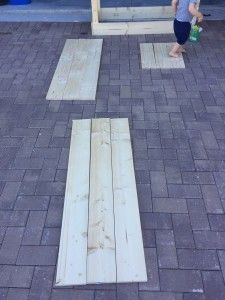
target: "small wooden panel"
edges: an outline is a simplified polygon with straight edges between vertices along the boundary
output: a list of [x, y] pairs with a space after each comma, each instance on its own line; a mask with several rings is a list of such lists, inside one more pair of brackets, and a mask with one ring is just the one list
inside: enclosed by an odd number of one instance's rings
[[133, 162], [133, 157], [132, 153], [130, 137], [128, 119], [115, 119], [111, 121], [112, 158], [114, 202], [115, 225], [116, 247], [117, 273], [117, 282], [142, 282], [147, 280], [146, 267], [144, 255], [143, 244], [140, 220], [137, 194]]
[[66, 41], [66, 42], [48, 92], [46, 99], [49, 100], [95, 100], [97, 86], [101, 55], [102, 47], [102, 39], [70, 39]]
[[153, 44], [156, 62], [156, 66], [160, 67], [161, 68], [185, 68], [185, 66], [182, 54], [177, 58], [170, 57], [168, 54], [170, 50], [173, 45], [172, 43], [156, 43], [154, 44]]
[[92, 120], [74, 121], [73, 124], [68, 169], [63, 216], [59, 254], [56, 281], [56, 285], [60, 286], [64, 286], [76, 284], [86, 284], [86, 276], [87, 242], [88, 220], [89, 187], [90, 146], [91, 122]]
[[138, 22], [116, 22], [96, 23], [92, 23], [92, 34], [95, 35], [129, 35], [150, 34], [172, 34], [173, 32], [173, 21], [168, 21], [164, 20], [166, 21], [160, 21]]
[[171, 48], [174, 45], [171, 43], [145, 43], [140, 45], [141, 55], [142, 68], [145, 69], [157, 69], [162, 68], [160, 69], [177, 68], [185, 68], [185, 66], [182, 54], [177, 58], [173, 58], [169, 56], [169, 52]]
[[90, 177], [90, 188], [89, 211], [88, 247], [87, 266], [87, 283], [109, 283], [116, 282], [116, 259], [114, 223], [114, 202], [113, 198], [111, 150], [110, 131], [110, 119], [94, 119], [92, 123], [91, 154]]
[[119, 7], [101, 8], [99, 13], [100, 19], [100, 21], [143, 21], [149, 20], [147, 21], [153, 20], [168, 19], [172, 19], [174, 18], [174, 14], [171, 6], [157, 6], [155, 7]]

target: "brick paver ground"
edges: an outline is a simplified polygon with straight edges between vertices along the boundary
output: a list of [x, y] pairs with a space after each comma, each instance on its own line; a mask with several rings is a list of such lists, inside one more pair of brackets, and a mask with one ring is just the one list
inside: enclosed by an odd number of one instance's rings
[[[66, 38], [91, 37], [89, 24], [55, 23], [26, 23], [0, 24], [0, 208], [0, 299], [85, 300], [225, 300], [225, 96], [225, 22], [205, 23], [201, 44], [189, 45], [185, 56], [186, 70], [141, 70], [139, 42], [171, 41], [171, 36], [150, 36], [108, 37], [104, 39], [103, 51], [96, 102], [47, 102], [45, 97]], [[53, 288], [59, 240], [71, 129], [71, 120], [92, 117], [128, 117], [130, 122], [147, 266], [149, 279], [147, 283], [115, 285], [96, 285], [73, 288]]]

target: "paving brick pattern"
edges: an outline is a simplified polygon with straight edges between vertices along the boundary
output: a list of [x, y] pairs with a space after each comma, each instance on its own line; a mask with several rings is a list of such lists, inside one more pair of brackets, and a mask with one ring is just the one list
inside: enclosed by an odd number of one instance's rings
[[[0, 295], [0, 299], [83, 300], [225, 300], [225, 106], [225, 22], [205, 23], [201, 43], [189, 45], [185, 58], [186, 70], [141, 70], [139, 44], [145, 42], [170, 42], [173, 36], [156, 36], [105, 37], [104, 42], [96, 102], [47, 102], [45, 98], [66, 38], [90, 38], [90, 24], [59, 23], [0, 23]], [[72, 120], [93, 117], [128, 117], [130, 122], [135, 167], [148, 275], [148, 283], [94, 285], [72, 288], [54, 288], [54, 282], [62, 216]]]

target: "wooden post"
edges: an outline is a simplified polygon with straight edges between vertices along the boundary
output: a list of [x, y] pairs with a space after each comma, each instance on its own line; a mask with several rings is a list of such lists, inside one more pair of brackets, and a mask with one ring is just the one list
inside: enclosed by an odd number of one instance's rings
[[[119, 13], [118, 12], [118, 8], [111, 8], [111, 16], [108, 8], [101, 9], [100, 0], [91, 0], [92, 10], [92, 35], [111, 35], [148, 34], [169, 34], [173, 33], [173, 20], [161, 20], [157, 21], [153, 20], [146, 21], [134, 22], [133, 15], [138, 15], [140, 19], [143, 13], [144, 20], [146, 18], [146, 8], [143, 7], [138, 9], [130, 7], [125, 8], [125, 15], [124, 13], [124, 9], [122, 9], [122, 13]], [[119, 17], [123, 16], [127, 17], [127, 13], [129, 17], [129, 21], [111, 22], [114, 20], [118, 20], [119, 21]], [[171, 10], [171, 7], [161, 8], [156, 7], [154, 11], [158, 12], [160, 8], [165, 14], [164, 10]], [[110, 17], [105, 19], [104, 14]], [[168, 14], [168, 11], [165, 12]], [[121, 8], [119, 11], [121, 12]]]
[[99, 18], [100, 4], [100, 0], [91, 0], [92, 10], [92, 23], [99, 23]]

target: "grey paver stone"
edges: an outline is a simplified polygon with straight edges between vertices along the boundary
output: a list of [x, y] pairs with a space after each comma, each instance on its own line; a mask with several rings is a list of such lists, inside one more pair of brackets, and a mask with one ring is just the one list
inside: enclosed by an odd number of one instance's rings
[[203, 293], [203, 286], [201, 277], [201, 273], [199, 271], [189, 270], [168, 270], [164, 269], [166, 270], [160, 270], [160, 281], [161, 289], [164, 291], [169, 291], [174, 292], [172, 291], [181, 292], [194, 292]]

